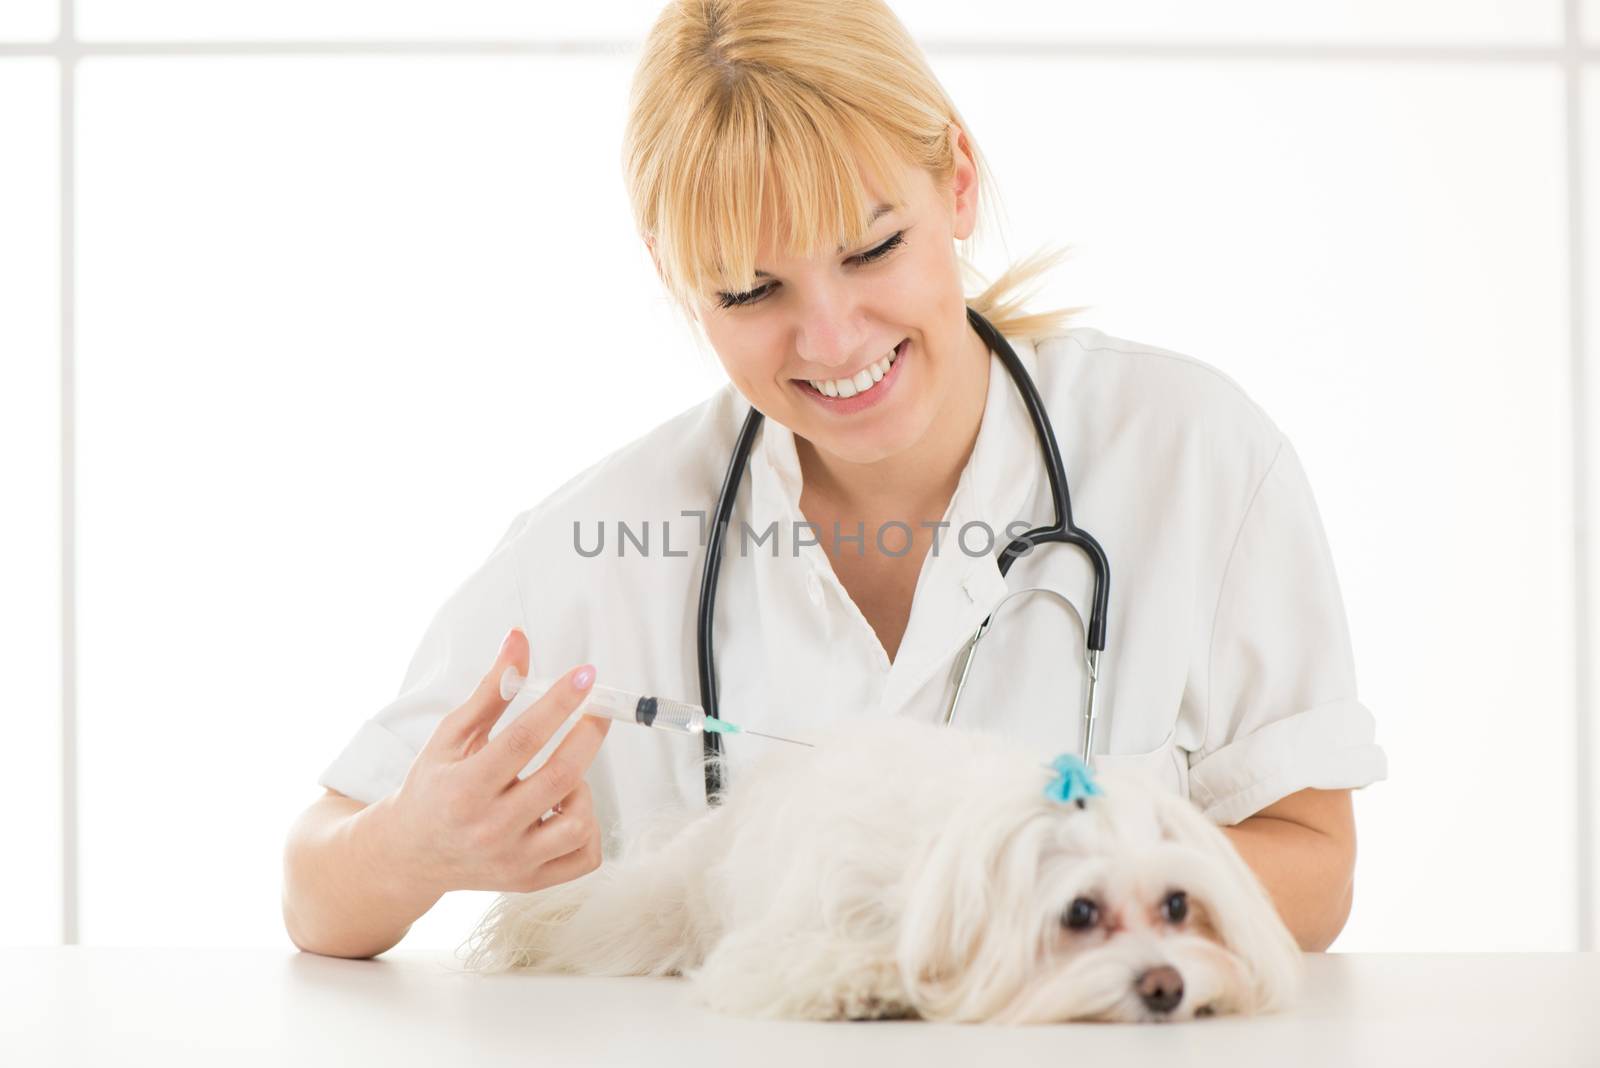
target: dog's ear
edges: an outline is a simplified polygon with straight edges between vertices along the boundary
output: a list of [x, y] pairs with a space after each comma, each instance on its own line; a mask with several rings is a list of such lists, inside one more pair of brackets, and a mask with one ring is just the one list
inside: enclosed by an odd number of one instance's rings
[[1028, 923], [1027, 896], [1037, 878], [1039, 846], [1047, 829], [1045, 815], [1036, 804], [1024, 806], [994, 798], [995, 803], [964, 808], [932, 842], [913, 885], [899, 928], [897, 958], [901, 974], [914, 1005], [925, 1015], [966, 1020], [988, 1018], [1016, 995], [1028, 972], [1016, 958], [1016, 949], [1029, 941], [1015, 930], [1018, 923]]
[[1165, 836], [1210, 857], [1227, 884], [1205, 904], [1224, 945], [1250, 965], [1254, 980], [1254, 1011], [1269, 1011], [1291, 1001], [1300, 981], [1303, 963], [1298, 945], [1282, 921], [1264, 886], [1238, 853], [1226, 835], [1189, 800], [1163, 791], [1155, 796], [1158, 820]]

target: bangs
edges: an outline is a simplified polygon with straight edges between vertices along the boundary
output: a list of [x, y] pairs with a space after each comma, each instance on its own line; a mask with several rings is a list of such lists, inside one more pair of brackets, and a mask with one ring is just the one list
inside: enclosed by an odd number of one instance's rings
[[[625, 188], [636, 228], [673, 303], [696, 332], [705, 325], [697, 311], [723, 293], [746, 293], [756, 287], [757, 249], [776, 257], [816, 260], [861, 248], [879, 200], [900, 207], [922, 190], [923, 175], [944, 186], [969, 155], [983, 192], [977, 211], [997, 220], [998, 194], [976, 142], [914, 39], [883, 0], [666, 0], [647, 38], [629, 90], [628, 118], [621, 151]], [[1066, 322], [1070, 312], [1025, 313], [1014, 294], [1051, 264], [1042, 256], [1010, 268], [969, 302], [1001, 332], [1055, 329]], [[963, 270], [978, 272], [957, 252]]]
[[856, 113], [821, 105], [814, 97], [768, 75], [750, 73], [724, 97], [725, 106], [702, 114], [675, 147], [677, 159], [662, 160], [657, 242], [667, 283], [685, 303], [695, 303], [718, 291], [741, 292], [755, 287], [756, 251], [765, 227], [783, 255], [806, 257], [853, 245], [865, 236], [875, 206], [866, 186], [873, 185], [892, 205], [905, 203], [902, 170], [907, 164], [882, 133]]

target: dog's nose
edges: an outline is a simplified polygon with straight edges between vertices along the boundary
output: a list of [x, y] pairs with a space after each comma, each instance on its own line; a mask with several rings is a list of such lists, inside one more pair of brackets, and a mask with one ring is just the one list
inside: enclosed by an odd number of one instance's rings
[[1153, 1011], [1162, 1013], [1169, 1012], [1180, 1003], [1183, 993], [1183, 982], [1180, 973], [1171, 965], [1160, 965], [1149, 969], [1139, 976], [1135, 985], [1138, 993], [1145, 1005]]

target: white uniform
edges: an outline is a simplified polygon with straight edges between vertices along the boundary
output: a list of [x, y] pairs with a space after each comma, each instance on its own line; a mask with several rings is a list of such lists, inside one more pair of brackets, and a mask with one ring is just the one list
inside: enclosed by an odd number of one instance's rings
[[[1386, 777], [1372, 714], [1358, 699], [1347, 622], [1324, 530], [1297, 453], [1269, 417], [1227, 376], [1196, 359], [1077, 326], [1047, 339], [1009, 339], [1039, 386], [1061, 446], [1075, 522], [1102, 545], [1111, 567], [1106, 645], [1098, 693], [1097, 766], [1133, 766], [1193, 800], [1217, 824], [1234, 824], [1300, 788], [1357, 788]], [[698, 703], [694, 634], [704, 534], [747, 404], [731, 385], [595, 465], [513, 521], [497, 548], [437, 612], [410, 663], [400, 694], [364, 724], [318, 782], [369, 803], [395, 790], [442, 716], [465, 700], [493, 664], [502, 638], [514, 626], [528, 634], [534, 675], [555, 676], [582, 662], [595, 663], [600, 683]], [[804, 524], [794, 435], [770, 419], [763, 424], [738, 494], [718, 591], [714, 635], [722, 716], [744, 727], [803, 737], [819, 724], [895, 715], [940, 722], [963, 644], [1011, 587], [1042, 585], [1064, 592], [1086, 622], [1092, 605], [1093, 569], [1074, 545], [1041, 545], [1001, 576], [994, 560], [1012, 532], [1052, 520], [1048, 480], [1026, 407], [999, 358], [994, 356], [981, 428], [946, 515], [937, 552], [925, 558], [903, 640], [893, 663]], [[1009, 602], [981, 647], [955, 722], [1029, 743], [1044, 760], [1079, 747], [1086, 667], [1079, 624], [1056, 599], [1034, 593]], [[614, 723], [587, 777], [610, 850], [656, 807], [705, 804], [700, 739]], [[725, 736], [729, 783], [761, 748], [784, 743]], [[904, 535], [888, 528], [882, 544], [894, 552]]]

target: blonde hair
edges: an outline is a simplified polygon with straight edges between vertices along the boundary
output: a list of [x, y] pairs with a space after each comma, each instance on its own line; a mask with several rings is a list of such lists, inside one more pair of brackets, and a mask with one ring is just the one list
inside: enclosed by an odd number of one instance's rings
[[[870, 219], [860, 169], [870, 171], [895, 204], [906, 199], [899, 172], [907, 164], [923, 167], [942, 188], [953, 178], [956, 148], [948, 129], [952, 122], [965, 130], [979, 175], [980, 209], [992, 212], [993, 184], [985, 158], [912, 37], [882, 0], [672, 0], [657, 18], [633, 80], [623, 151], [625, 180], [637, 226], [650, 245], [669, 293], [686, 314], [710, 292], [751, 289], [762, 213], [787, 218], [786, 247], [803, 256], [862, 240]], [[1069, 253], [1064, 247], [1041, 251], [1014, 264], [966, 302], [1006, 335], [1031, 337], [1056, 332], [1083, 308], [1025, 312], [1032, 290], [1021, 292]], [[983, 281], [964, 253], [957, 253], [963, 271]]]

